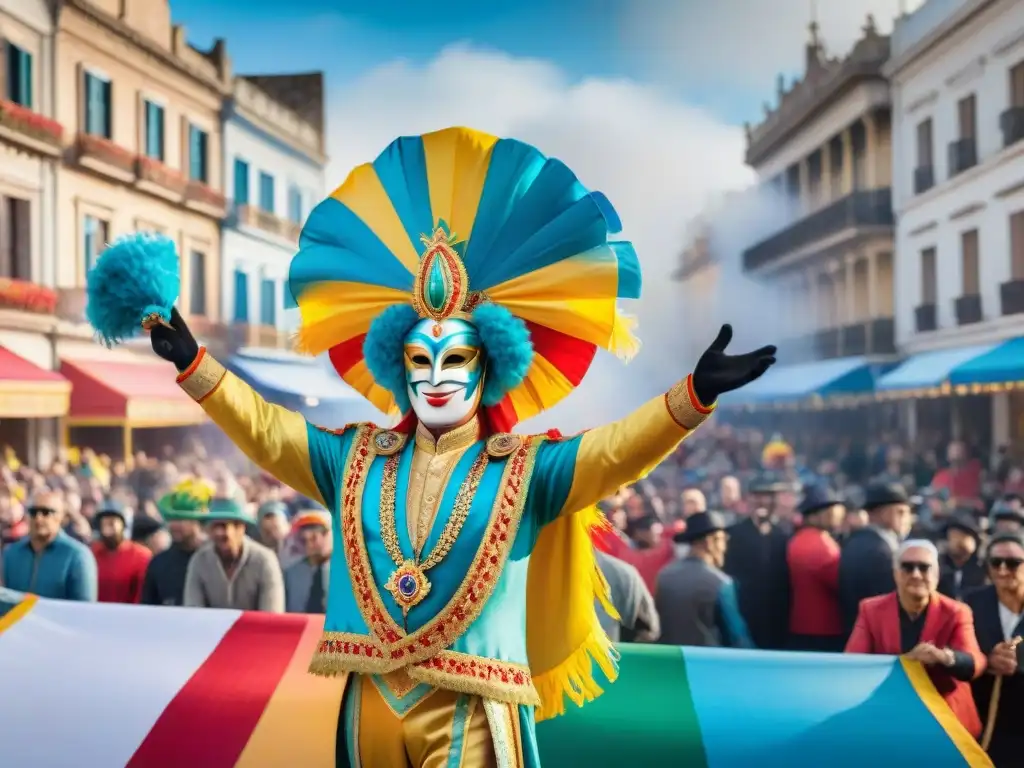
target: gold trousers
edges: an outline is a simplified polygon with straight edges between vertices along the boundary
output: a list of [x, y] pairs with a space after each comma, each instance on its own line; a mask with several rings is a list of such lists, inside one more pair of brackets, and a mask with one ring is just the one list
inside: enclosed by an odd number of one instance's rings
[[[349, 762], [352, 768], [517, 768], [522, 765], [518, 712], [515, 705], [486, 702], [478, 696], [418, 685], [401, 696], [396, 695], [380, 677], [352, 675], [345, 701], [345, 725]], [[490, 719], [502, 720], [493, 731]]]

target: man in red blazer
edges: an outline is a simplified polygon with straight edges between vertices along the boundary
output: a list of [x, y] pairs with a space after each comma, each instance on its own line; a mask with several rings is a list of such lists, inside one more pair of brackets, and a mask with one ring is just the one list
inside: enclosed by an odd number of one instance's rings
[[894, 573], [897, 591], [862, 601], [854, 629], [845, 649], [848, 653], [903, 655], [924, 665], [937, 689], [959, 720], [976, 739], [981, 734], [981, 724], [969, 683], [984, 672], [986, 660], [979, 647], [975, 633], [973, 615], [969, 607], [937, 592], [938, 575], [938, 553], [934, 544], [926, 540], [908, 540], [897, 551]]
[[808, 486], [798, 510], [804, 524], [788, 542], [787, 558], [792, 596], [789, 621], [789, 641], [791, 650], [827, 652], [840, 652], [843, 648], [843, 628], [838, 596], [840, 548], [834, 537], [842, 522], [845, 512], [842, 502], [825, 486]]

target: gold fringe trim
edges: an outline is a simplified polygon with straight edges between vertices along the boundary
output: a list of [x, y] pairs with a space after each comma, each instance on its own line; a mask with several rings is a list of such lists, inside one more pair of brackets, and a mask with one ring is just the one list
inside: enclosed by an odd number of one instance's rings
[[608, 350], [621, 360], [627, 362], [633, 359], [640, 352], [641, 344], [634, 332], [637, 327], [637, 319], [620, 311], [616, 308], [613, 323], [612, 332], [608, 345]]
[[[590, 570], [592, 598], [589, 603], [591, 629], [585, 640], [564, 660], [552, 669], [532, 678], [541, 701], [536, 711], [536, 720], [540, 721], [565, 714], [565, 697], [578, 706], [594, 700], [604, 692], [594, 676], [594, 662], [610, 684], [617, 680], [619, 654], [600, 623], [594, 602], [595, 598], [614, 620], [618, 620], [620, 616], [611, 601], [610, 587], [599, 567], [595, 553]], [[588, 533], [611, 528], [610, 523], [598, 507], [595, 505], [575, 513], [583, 517], [581, 522]]]

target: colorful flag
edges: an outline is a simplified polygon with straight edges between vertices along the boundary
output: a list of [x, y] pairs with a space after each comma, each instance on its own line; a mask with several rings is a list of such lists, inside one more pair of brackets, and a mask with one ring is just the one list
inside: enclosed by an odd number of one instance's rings
[[[333, 768], [341, 681], [309, 675], [305, 670], [322, 630], [323, 617], [199, 609], [93, 604], [42, 600], [0, 591], [0, 765], [27, 768], [79, 765], [101, 768]], [[686, 766], [690, 768], [727, 768], [756, 765], [760, 768], [860, 768], [866, 765], [992, 766], [991, 762], [952, 715], [919, 665], [892, 657], [826, 655], [623, 645], [620, 678], [599, 700], [537, 726], [544, 766]], [[58, 729], [50, 739], [41, 735], [42, 722]]]

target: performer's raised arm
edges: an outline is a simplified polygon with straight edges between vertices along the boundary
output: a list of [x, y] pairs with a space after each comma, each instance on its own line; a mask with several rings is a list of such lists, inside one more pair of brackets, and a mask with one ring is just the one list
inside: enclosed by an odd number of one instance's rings
[[724, 325], [715, 340], [700, 358], [693, 374], [676, 384], [666, 393], [651, 400], [624, 418], [591, 430], [569, 439], [545, 445], [539, 456], [534, 476], [534, 490], [545, 495], [544, 503], [537, 506], [548, 521], [563, 513], [572, 513], [588, 507], [615, 492], [619, 487], [642, 478], [668, 456], [684, 439], [713, 413], [718, 396], [738, 388], [761, 376], [775, 360], [776, 347], [767, 346], [745, 355], [726, 355], [725, 350], [732, 336], [731, 326]]
[[178, 311], [173, 310], [170, 326], [158, 325], [151, 330], [152, 347], [156, 353], [176, 366], [179, 372], [178, 383], [204, 410], [246, 456], [280, 481], [334, 511], [338, 472], [336, 466], [341, 450], [330, 450], [332, 443], [340, 442], [343, 437], [314, 428], [300, 414], [266, 401], [251, 387], [229, 371], [197, 343]]

